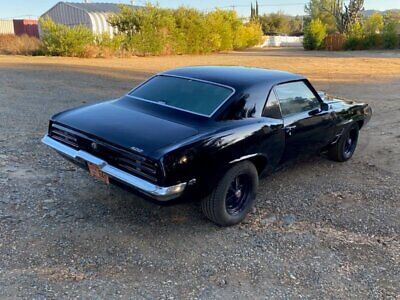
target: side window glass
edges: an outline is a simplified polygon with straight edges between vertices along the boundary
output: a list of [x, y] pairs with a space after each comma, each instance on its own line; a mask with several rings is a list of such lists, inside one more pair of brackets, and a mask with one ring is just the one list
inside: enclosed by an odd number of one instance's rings
[[298, 113], [309, 111], [319, 107], [319, 102], [312, 91], [308, 87], [304, 82], [300, 81], [299, 82], [295, 82], [279, 85], [276, 87], [276, 91], [280, 104], [283, 116], [287, 116]]
[[265, 91], [257, 86], [250, 88], [243, 92], [241, 96], [237, 101], [232, 103], [224, 118], [230, 120], [236, 120], [250, 118], [254, 118], [261, 117], [265, 103]]
[[277, 99], [273, 90], [272, 90], [268, 98], [266, 105], [264, 109], [263, 116], [270, 118], [279, 119], [281, 119], [282, 118], [281, 111], [278, 99]]

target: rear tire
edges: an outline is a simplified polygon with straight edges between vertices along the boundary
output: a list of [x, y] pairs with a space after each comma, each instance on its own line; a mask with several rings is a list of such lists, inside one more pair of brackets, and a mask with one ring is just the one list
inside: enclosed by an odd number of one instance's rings
[[245, 161], [237, 164], [227, 171], [223, 177], [218, 183], [210, 195], [203, 199], [201, 203], [202, 210], [205, 216], [213, 222], [221, 226], [231, 226], [240, 223], [246, 216], [252, 207], [255, 199], [258, 186], [258, 173], [255, 167], [251, 162]]
[[331, 147], [328, 152], [328, 157], [333, 160], [340, 162], [344, 162], [350, 159], [353, 155], [355, 151], [357, 145], [359, 133], [359, 129], [358, 124], [355, 123], [350, 126], [342, 135], [336, 144]]

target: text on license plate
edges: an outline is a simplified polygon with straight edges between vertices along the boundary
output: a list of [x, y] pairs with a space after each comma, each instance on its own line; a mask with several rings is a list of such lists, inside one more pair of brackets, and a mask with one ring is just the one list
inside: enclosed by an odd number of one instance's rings
[[97, 178], [98, 179], [107, 184], [109, 184], [109, 176], [100, 170], [100, 168], [96, 165], [89, 163], [88, 164], [89, 174], [93, 177]]

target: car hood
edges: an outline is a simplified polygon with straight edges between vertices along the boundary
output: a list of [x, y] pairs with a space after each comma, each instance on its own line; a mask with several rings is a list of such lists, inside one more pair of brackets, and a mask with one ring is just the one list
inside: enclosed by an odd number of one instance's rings
[[117, 100], [72, 109], [58, 114], [53, 117], [53, 121], [108, 142], [146, 154], [150, 155], [156, 150], [181, 141], [198, 133], [198, 130], [189, 126], [154, 116], [145, 112], [140, 111]]

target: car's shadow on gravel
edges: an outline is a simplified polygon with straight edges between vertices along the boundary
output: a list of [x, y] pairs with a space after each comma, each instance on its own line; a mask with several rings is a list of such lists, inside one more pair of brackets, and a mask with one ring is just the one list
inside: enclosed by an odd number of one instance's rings
[[[207, 229], [214, 228], [222, 228], [213, 224], [204, 217], [201, 211], [199, 200], [185, 199], [182, 201], [174, 201], [171, 203], [156, 203], [136, 193], [132, 193], [116, 186], [104, 186], [93, 179], [88, 179], [84, 182], [90, 180], [89, 187], [86, 183], [79, 189], [78, 196], [74, 201], [78, 211], [87, 215], [90, 215], [92, 220], [96, 220], [95, 215], [100, 216], [110, 223], [117, 221], [122, 222], [127, 226], [149, 226], [157, 228], [159, 226], [176, 228], [178, 226], [189, 228], [195, 226], [199, 227], [207, 225]], [[290, 191], [282, 192], [275, 182], [280, 181], [284, 182], [289, 177], [296, 177], [304, 173], [304, 170], [310, 169], [314, 169], [321, 165], [326, 159], [320, 156], [310, 156], [284, 165], [274, 173], [260, 179], [259, 192], [255, 210], [260, 210], [269, 209], [271, 205], [276, 208], [286, 203], [279, 203], [282, 196], [286, 197], [290, 195]], [[287, 212], [281, 210], [279, 213], [284, 215]], [[81, 176], [88, 176], [82, 172]], [[280, 197], [273, 197], [274, 194]], [[252, 218], [251, 214], [248, 218]]]

